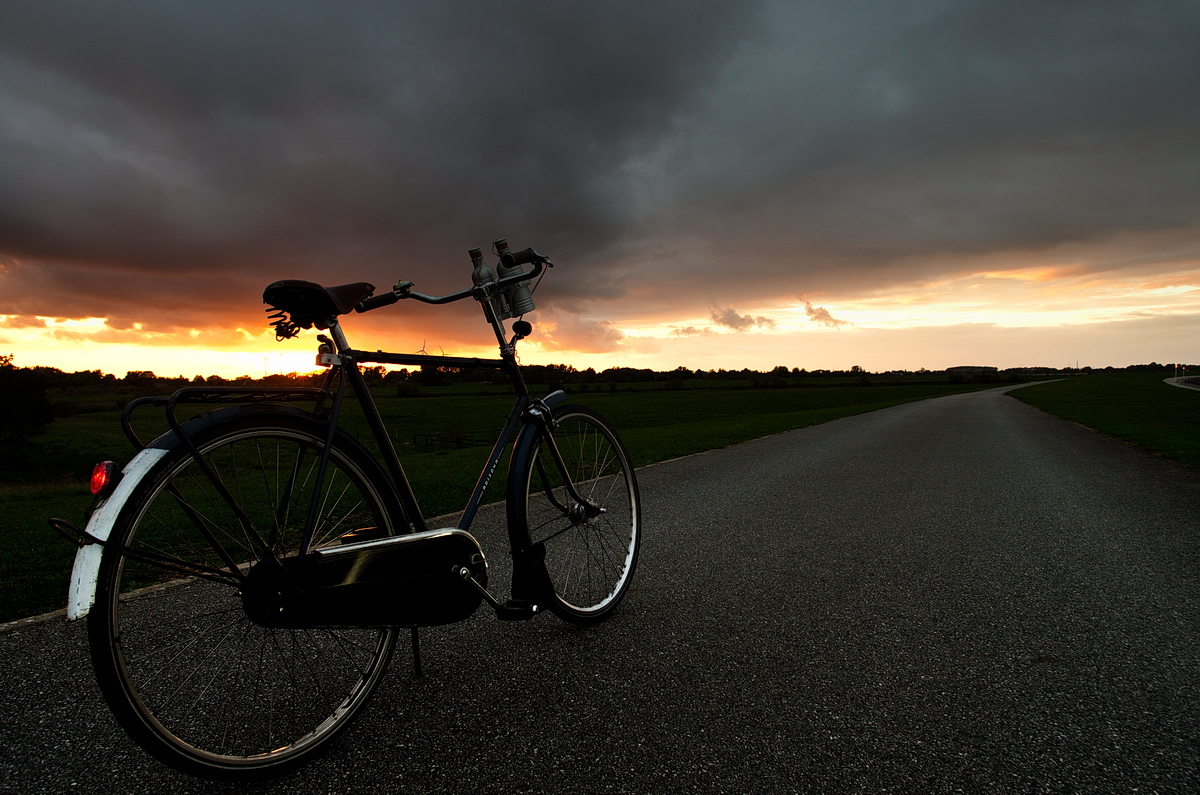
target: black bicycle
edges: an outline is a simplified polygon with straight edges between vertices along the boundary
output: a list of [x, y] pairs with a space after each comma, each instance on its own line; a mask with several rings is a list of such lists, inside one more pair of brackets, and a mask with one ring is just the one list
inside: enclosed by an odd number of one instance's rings
[[[128, 404], [122, 425], [140, 453], [118, 474], [110, 461], [96, 467], [92, 489], [100, 498], [85, 530], [58, 519], [51, 523], [80, 546], [72, 578], [69, 617], [89, 616], [89, 641], [100, 688], [121, 724], [149, 753], [179, 769], [214, 779], [269, 774], [297, 763], [327, 745], [361, 709], [379, 683], [402, 630], [409, 627], [418, 673], [420, 662], [417, 628], [465, 620], [486, 600], [501, 620], [529, 619], [545, 608], [573, 624], [587, 625], [608, 617], [627, 593], [637, 560], [641, 533], [639, 493], [633, 468], [617, 433], [594, 410], [566, 404], [563, 391], [535, 399], [523, 379], [514, 348], [532, 329], [520, 316], [533, 309], [532, 291], [552, 263], [531, 248], [514, 252], [500, 239], [494, 268], [473, 248], [473, 287], [446, 296], [421, 295], [407, 281], [378, 296], [366, 282], [331, 287], [295, 280], [275, 282], [263, 294], [280, 340], [314, 327], [320, 331], [318, 362], [329, 368], [321, 388], [258, 389], [194, 387]], [[502, 369], [516, 391], [515, 401], [456, 528], [428, 528], [360, 369], [364, 363]], [[486, 359], [360, 351], [350, 347], [338, 318], [410, 299], [439, 305], [470, 297], [478, 301], [499, 342], [500, 358]], [[487, 561], [469, 529], [513, 434], [505, 506], [513, 565], [511, 597], [502, 603], [487, 591]], [[146, 445], [132, 431], [132, 413], [147, 404], [164, 408], [170, 430]], [[380, 454], [374, 455], [339, 424], [348, 391], [356, 398]], [[176, 407], [197, 404], [226, 404], [181, 421]]]

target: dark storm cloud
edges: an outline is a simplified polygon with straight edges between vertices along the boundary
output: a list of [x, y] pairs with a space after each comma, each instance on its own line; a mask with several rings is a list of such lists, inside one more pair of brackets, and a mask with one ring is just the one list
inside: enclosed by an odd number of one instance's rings
[[664, 313], [710, 305], [898, 280], [953, 267], [954, 256], [1102, 241], [1117, 233], [1191, 228], [1200, 214], [1200, 157], [1193, 142], [1200, 118], [1200, 7], [1191, 2], [893, 2], [357, 3], [12, 2], [0, 8], [0, 314], [110, 316], [114, 322], [203, 327], [238, 305], [254, 304], [263, 282], [288, 275], [326, 282], [412, 278], [428, 290], [459, 288], [468, 274], [464, 250], [499, 234], [554, 254], [563, 265], [543, 287], [565, 312], [615, 313], [634, 304]]
[[[594, 7], [552, 3], [326, 4], [154, 3], [8, 5], [0, 14], [0, 147], [0, 247], [21, 265], [9, 270], [5, 312], [57, 313], [42, 297], [88, 280], [89, 313], [104, 314], [125, 303], [135, 308], [166, 292], [157, 274], [196, 274], [258, 285], [270, 274], [347, 279], [353, 267], [382, 282], [449, 259], [501, 233], [568, 256], [618, 238], [627, 219], [609, 177], [637, 149], [663, 132], [676, 108], [706, 84], [731, 47], [743, 12], [736, 3], [609, 3]], [[426, 286], [457, 287], [460, 278]], [[215, 284], [199, 294], [220, 298]]]
[[797, 288], [817, 275], [825, 284], [864, 284], [911, 275], [897, 271], [896, 264], [926, 257], [966, 256], [985, 252], [1035, 250], [1070, 242], [1102, 241], [1119, 231], [1147, 232], [1195, 226], [1200, 210], [1200, 155], [1192, 143], [1200, 114], [1200, 5], [1180, 3], [1001, 3], [847, 4], [821, 15], [798, 5], [777, 7], [763, 18], [775, 23], [754, 31], [723, 73], [706, 116], [662, 150], [677, 177], [665, 194], [655, 196], [688, 220], [672, 228], [711, 228], [719, 245], [708, 267], [717, 274], [736, 259], [739, 280], [728, 280], [736, 298], [776, 277]]

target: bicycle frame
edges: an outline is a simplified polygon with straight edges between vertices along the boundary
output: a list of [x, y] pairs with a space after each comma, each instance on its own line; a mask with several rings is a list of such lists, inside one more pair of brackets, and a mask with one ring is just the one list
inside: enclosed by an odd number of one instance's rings
[[[567, 394], [559, 390], [542, 399], [531, 398], [511, 345], [502, 346], [501, 358], [491, 359], [359, 351], [351, 348], [338, 324], [331, 324], [329, 330], [339, 352], [334, 355], [338, 360], [327, 377], [326, 388], [336, 379], [338, 384], [329, 422], [332, 441], [348, 381], [380, 451], [405, 515], [404, 519], [413, 533], [429, 531], [416, 498], [359, 367], [360, 363], [447, 366], [474, 369], [504, 369], [517, 393], [504, 425], [491, 449], [457, 525], [458, 530], [468, 532], [512, 436], [521, 422], [537, 422], [542, 426], [544, 438], [569, 491], [580, 504], [591, 506], [575, 489], [553, 437], [552, 408], [567, 399]], [[537, 608], [526, 596], [539, 592], [534, 582], [539, 576], [539, 568], [529, 560], [529, 550], [517, 547], [510, 534], [510, 552], [513, 558], [513, 577], [509, 603], [501, 603], [463, 569], [462, 576], [502, 619], [530, 618]], [[310, 515], [300, 553], [306, 555], [314, 527]], [[499, 324], [489, 312], [489, 317], [499, 329]], [[327, 459], [330, 450], [327, 445], [323, 458]]]
[[502, 369], [508, 375], [517, 395], [506, 421], [491, 450], [457, 526], [461, 530], [468, 531], [514, 431], [522, 421], [538, 421], [549, 431], [549, 409], [567, 399], [566, 393], [560, 390], [540, 400], [532, 398], [522, 376], [511, 345], [496, 359], [360, 351], [351, 348], [337, 324], [330, 326], [330, 332], [337, 347], [339, 363], [334, 365], [327, 378], [327, 385], [341, 376], [330, 420], [331, 429], [336, 426], [344, 385], [348, 381], [367, 422], [369, 428], [384, 457], [384, 462], [406, 514], [406, 519], [414, 533], [427, 530], [415, 496], [359, 367], [359, 363], [419, 366], [424, 365], [457, 367], [471, 369]]
[[[515, 343], [529, 332], [518, 333], [509, 341], [495, 302], [506, 288], [538, 278], [549, 261], [534, 254], [534, 269], [529, 273], [521, 273], [444, 296], [431, 296], [413, 291], [411, 283], [399, 282], [395, 290], [379, 299], [379, 306], [407, 298], [431, 304], [445, 304], [471, 297], [479, 302], [498, 342], [501, 357], [494, 359], [360, 351], [351, 347], [335, 317], [329, 320], [328, 326], [332, 341], [322, 336], [317, 337], [327, 346], [332, 343], [336, 352], [320, 354], [318, 361], [332, 366], [325, 388], [341, 373], [330, 424], [331, 442], [346, 384], [348, 380], [380, 449], [409, 524], [416, 533], [427, 529], [417, 501], [359, 368], [359, 363], [447, 366], [474, 369], [501, 369], [507, 374], [516, 394], [516, 400], [483, 468], [457, 526], [463, 532], [469, 529], [510, 438], [521, 421], [538, 422], [541, 426], [552, 458], [563, 477], [567, 491], [576, 502], [590, 510], [594, 507], [577, 492], [553, 437], [552, 408], [568, 397], [560, 390], [540, 400], [531, 397], [516, 358]], [[307, 551], [312, 524], [307, 528], [301, 556]], [[525, 551], [513, 548], [514, 556]]]

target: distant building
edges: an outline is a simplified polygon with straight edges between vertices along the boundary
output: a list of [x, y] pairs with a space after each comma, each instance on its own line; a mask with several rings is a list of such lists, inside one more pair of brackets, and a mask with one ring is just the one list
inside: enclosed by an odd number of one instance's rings
[[956, 366], [946, 368], [947, 373], [973, 374], [980, 373], [997, 373], [999, 368], [991, 366]]

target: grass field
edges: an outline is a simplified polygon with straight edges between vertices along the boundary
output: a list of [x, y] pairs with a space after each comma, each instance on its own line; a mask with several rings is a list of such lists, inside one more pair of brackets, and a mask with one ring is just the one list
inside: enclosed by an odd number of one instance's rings
[[[786, 389], [646, 390], [590, 391], [572, 399], [597, 409], [617, 427], [638, 466], [914, 400], [981, 388], [977, 385], [908, 384]], [[9, 551], [0, 562], [0, 622], [44, 612], [64, 606], [74, 549], [49, 530], [45, 520], [54, 515], [82, 525], [92, 501], [84, 483], [93, 462], [109, 458], [123, 465], [133, 452], [120, 430], [118, 410], [114, 409], [73, 414], [56, 420], [38, 440], [39, 456], [71, 474], [60, 482], [0, 487], [0, 530]], [[501, 390], [481, 390], [482, 394], [405, 398], [381, 387], [375, 398], [427, 518], [462, 509], [486, 458], [488, 446], [454, 447], [452, 443], [493, 438], [502, 426], [513, 399]], [[166, 428], [159, 409], [146, 408], [134, 424], [141, 438], [150, 439]], [[344, 423], [365, 439], [363, 419], [350, 410]], [[488, 493], [488, 500], [503, 499], [503, 478], [496, 477]], [[450, 441], [450, 449], [429, 449], [430, 436]], [[92, 398], [100, 405], [114, 405], [114, 401]]]
[[[638, 466], [915, 400], [975, 389], [982, 385], [926, 384], [916, 384], [777, 389], [651, 390], [589, 391], [573, 398], [600, 411], [617, 427]], [[9, 551], [0, 562], [0, 622], [63, 607], [74, 549], [51, 532], [45, 520], [54, 515], [82, 524], [92, 501], [83, 483], [92, 463], [109, 457], [123, 464], [133, 453], [120, 431], [117, 409], [72, 414], [56, 421], [38, 440], [41, 457], [71, 474], [57, 482], [0, 487], [0, 530]], [[389, 389], [379, 389], [377, 401], [427, 518], [462, 508], [486, 457], [487, 447], [468, 444], [500, 430], [512, 400], [500, 390], [478, 390], [475, 395], [453, 394], [402, 398]], [[1163, 385], [1161, 373], [1099, 372], [1021, 389], [1012, 394], [1039, 408], [1200, 469], [1200, 392]], [[154, 409], [146, 409], [135, 426], [146, 440], [166, 427]], [[503, 499], [503, 478], [496, 477], [487, 499]], [[363, 420], [350, 411], [345, 424], [362, 431]], [[449, 448], [430, 449], [430, 436], [450, 442]]]
[[1107, 436], [1142, 448], [1189, 467], [1200, 470], [1200, 390], [1184, 389], [1164, 383], [1164, 372], [1096, 371], [1087, 375], [1026, 387], [1011, 393], [1017, 398], [1050, 413], [1091, 428]]

